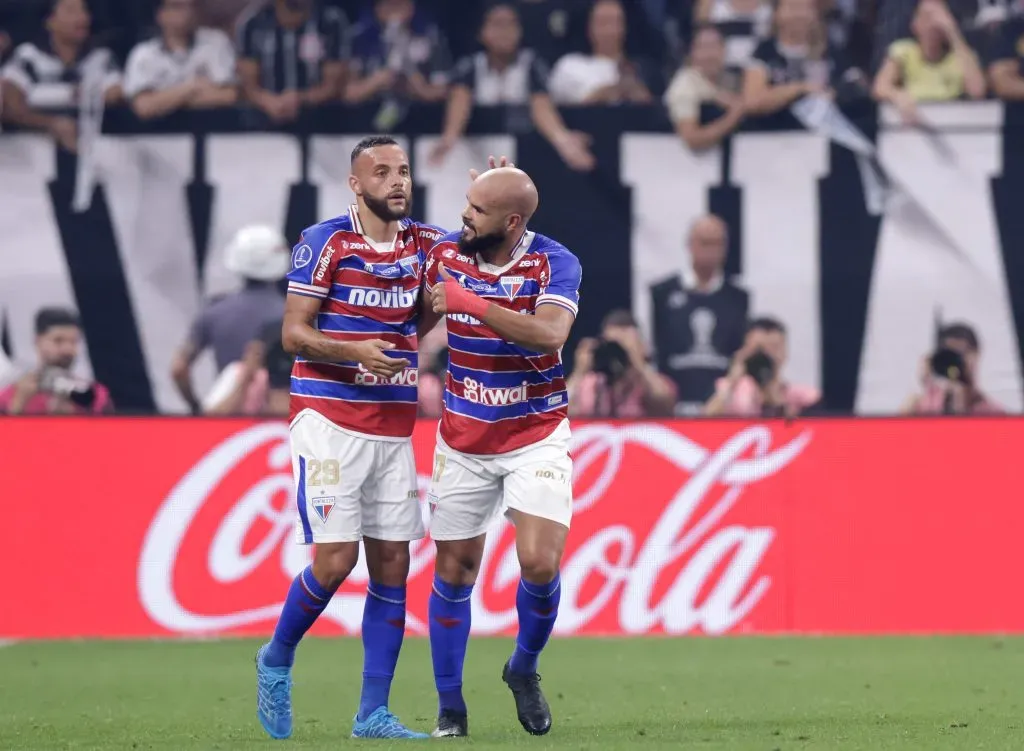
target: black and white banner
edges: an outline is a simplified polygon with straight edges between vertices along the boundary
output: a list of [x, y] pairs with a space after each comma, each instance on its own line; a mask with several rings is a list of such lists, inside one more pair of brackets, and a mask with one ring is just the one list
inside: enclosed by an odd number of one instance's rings
[[[686, 265], [685, 236], [691, 220], [710, 210], [726, 218], [733, 236], [730, 267], [752, 293], [752, 312], [780, 317], [791, 330], [789, 378], [823, 388], [830, 407], [864, 413], [892, 413], [915, 387], [919, 361], [934, 345], [935, 313], [973, 323], [982, 337], [981, 382], [986, 392], [1011, 411], [1022, 409], [1020, 322], [1024, 321], [1024, 259], [1016, 258], [1024, 231], [1024, 158], [1005, 136], [1002, 107], [993, 104], [955, 104], [925, 110], [941, 137], [881, 124], [876, 153], [895, 186], [880, 215], [868, 210], [855, 156], [808, 131], [739, 132], [725, 148], [693, 155], [669, 132], [623, 132], [597, 115], [587, 116], [601, 165], [593, 175], [571, 174], [536, 136], [474, 136], [462, 142], [439, 169], [426, 166], [434, 136], [406, 136], [417, 180], [416, 217], [453, 229], [459, 225], [470, 168], [485, 164], [488, 154], [506, 154], [530, 172], [540, 188], [542, 206], [532, 227], [567, 243], [584, 265], [581, 312], [574, 336], [592, 335], [609, 307], [632, 304], [644, 325], [650, 319], [648, 287]], [[341, 213], [351, 200], [347, 185], [350, 150], [362, 134], [297, 136], [280, 133], [104, 135], [93, 152], [97, 193], [84, 214], [71, 211], [76, 171], [42, 135], [0, 135], [0, 315], [13, 362], [26, 368], [34, 360], [32, 319], [39, 306], [58, 304], [78, 307], [87, 330], [88, 356], [82, 365], [110, 386], [116, 402], [127, 409], [183, 410], [170, 378], [170, 360], [205, 297], [231, 291], [238, 282], [224, 269], [222, 251], [233, 231], [252, 221], [279, 226], [292, 238], [304, 225]], [[204, 362], [197, 376], [201, 390], [213, 382], [212, 362]]]

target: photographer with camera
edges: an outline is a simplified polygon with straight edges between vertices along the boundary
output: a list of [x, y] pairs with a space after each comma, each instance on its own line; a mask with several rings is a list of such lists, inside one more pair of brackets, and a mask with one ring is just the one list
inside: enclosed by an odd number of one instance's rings
[[103, 385], [75, 375], [72, 370], [81, 348], [81, 328], [78, 316], [72, 311], [60, 308], [43, 308], [37, 312], [35, 321], [36, 347], [39, 363], [38, 367], [7, 388], [0, 392], [0, 412], [11, 415], [26, 414], [97, 414], [111, 412], [113, 407], [109, 392]]
[[973, 328], [966, 323], [954, 323], [942, 327], [938, 334], [938, 343], [935, 351], [923, 358], [920, 372], [921, 392], [910, 397], [903, 408], [902, 413], [921, 415], [932, 414], [1000, 414], [1003, 410], [983, 394], [977, 386], [977, 373], [980, 350], [979, 338]]
[[209, 415], [244, 415], [274, 417], [288, 417], [290, 407], [290, 380], [294, 357], [284, 350], [281, 337], [282, 320], [265, 323], [258, 336], [247, 344], [242, 359], [227, 366], [222, 373], [203, 407], [203, 413]]
[[787, 357], [786, 330], [782, 323], [773, 318], [764, 317], [753, 320], [748, 326], [743, 346], [734, 354], [728, 374], [717, 380], [715, 394], [705, 405], [705, 414], [711, 416], [729, 416], [794, 417], [817, 405], [821, 398], [820, 392], [812, 387], [788, 383], [781, 377]]
[[634, 418], [671, 415], [676, 399], [676, 388], [671, 380], [658, 372], [648, 361], [647, 350], [633, 315], [628, 310], [613, 310], [604, 318], [600, 339], [586, 338], [580, 341], [575, 353], [573, 372], [567, 381], [571, 415], [585, 417], [613, 417]]

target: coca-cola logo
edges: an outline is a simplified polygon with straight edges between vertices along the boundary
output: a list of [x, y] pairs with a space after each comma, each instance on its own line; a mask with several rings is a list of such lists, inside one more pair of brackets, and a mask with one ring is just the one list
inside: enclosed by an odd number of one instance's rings
[[[573, 433], [575, 499], [573, 525], [562, 567], [563, 592], [556, 630], [560, 632], [681, 633], [696, 630], [711, 634], [727, 632], [745, 621], [770, 592], [772, 579], [761, 569], [776, 537], [776, 529], [739, 504], [745, 493], [768, 483], [802, 453], [812, 438], [808, 429], [773, 450], [771, 429], [759, 425], [744, 427], [712, 451], [665, 424], [585, 424]], [[167, 630], [182, 633], [269, 630], [280, 611], [289, 580], [309, 562], [311, 548], [295, 544], [295, 512], [287, 425], [266, 422], [241, 430], [207, 452], [168, 493], [150, 525], [141, 550], [138, 572], [139, 599], [150, 617]], [[473, 597], [475, 633], [502, 633], [515, 628], [515, 589], [519, 573], [512, 529], [502, 520], [490, 532]], [[433, 569], [433, 545], [428, 539], [413, 543], [407, 624], [413, 632], [425, 633], [426, 601]], [[333, 600], [323, 616], [346, 632], [359, 631], [367, 573], [362, 562]], [[421, 490], [430, 483], [424, 475]]]

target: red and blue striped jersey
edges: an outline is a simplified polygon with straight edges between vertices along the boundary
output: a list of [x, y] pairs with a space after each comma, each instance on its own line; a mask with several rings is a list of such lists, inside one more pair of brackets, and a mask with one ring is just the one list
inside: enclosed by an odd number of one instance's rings
[[[441, 437], [451, 448], [468, 454], [489, 455], [506, 453], [543, 440], [568, 416], [568, 397], [561, 355], [537, 353], [506, 341], [482, 322], [465, 314], [449, 314], [446, 321], [449, 351], [449, 360], [440, 430]], [[460, 252], [457, 231], [444, 236], [428, 254], [424, 285], [427, 292], [437, 283], [439, 262], [467, 289], [504, 308], [531, 316], [543, 304], [557, 305], [577, 315], [582, 270], [578, 259], [560, 243], [542, 235], [527, 231], [508, 265], [499, 269]]]
[[316, 327], [328, 337], [344, 341], [380, 339], [396, 345], [388, 354], [409, 359], [412, 365], [389, 380], [381, 380], [354, 362], [323, 363], [297, 357], [292, 371], [290, 410], [292, 420], [306, 408], [317, 412], [342, 429], [375, 438], [402, 439], [411, 436], [417, 413], [417, 323], [422, 269], [427, 252], [445, 231], [407, 220], [402, 223], [392, 248], [381, 252], [363, 234], [356, 207], [351, 206], [348, 214], [307, 228], [293, 250], [288, 293], [322, 299]]

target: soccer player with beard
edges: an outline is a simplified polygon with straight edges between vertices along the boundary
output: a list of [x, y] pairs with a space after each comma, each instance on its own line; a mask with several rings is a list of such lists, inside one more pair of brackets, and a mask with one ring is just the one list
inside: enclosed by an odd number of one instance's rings
[[430, 492], [431, 534], [437, 545], [435, 576], [429, 603], [429, 631], [440, 712], [434, 736], [467, 736], [467, 708], [462, 692], [462, 672], [470, 628], [471, 594], [483, 552], [486, 532], [499, 510], [514, 524], [521, 576], [517, 592], [519, 629], [513, 653], [501, 673], [513, 695], [520, 724], [531, 734], [542, 735], [551, 728], [551, 712], [539, 686], [538, 658], [552, 631], [560, 598], [559, 567], [572, 514], [571, 461], [569, 454], [568, 396], [560, 353], [577, 314], [581, 271], [577, 258], [558, 242], [526, 229], [538, 205], [537, 189], [527, 175], [516, 168], [487, 171], [471, 184], [461, 231], [444, 236], [428, 254], [424, 287], [429, 296], [428, 311], [447, 316], [449, 362]]
[[362, 624], [364, 659], [362, 694], [352, 736], [370, 738], [427, 738], [406, 728], [388, 709], [390, 689], [404, 634], [410, 541], [424, 537], [411, 439], [417, 412], [417, 325], [421, 274], [426, 252], [445, 231], [409, 220], [412, 186], [407, 155], [392, 138], [374, 137], [362, 140], [352, 152], [349, 186], [358, 199], [345, 215], [307, 228], [293, 251], [282, 336], [284, 347], [296, 357], [291, 380], [290, 434], [298, 516], [298, 542], [315, 545], [314, 561], [293, 580], [272, 639], [257, 654], [258, 716], [263, 728], [274, 738], [288, 738], [292, 732], [291, 671], [297, 645], [357, 563], [360, 540], [364, 541], [369, 578]]

